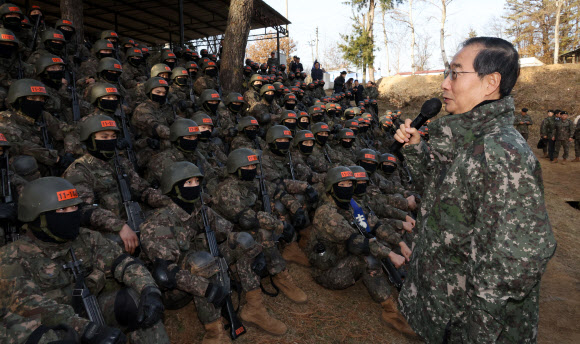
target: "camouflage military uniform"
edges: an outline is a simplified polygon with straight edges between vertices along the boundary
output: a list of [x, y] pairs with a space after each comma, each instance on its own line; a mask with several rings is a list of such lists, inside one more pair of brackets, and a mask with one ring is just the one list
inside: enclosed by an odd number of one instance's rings
[[[61, 267], [71, 261], [69, 249], [73, 249], [78, 260], [82, 260], [82, 269], [90, 274], [85, 277], [85, 282], [92, 293], [97, 296], [105, 320], [110, 326], [119, 327], [114, 315], [112, 304], [108, 304], [120, 287], [116, 280], [140, 294], [147, 287], [157, 287], [151, 275], [143, 265], [135, 263], [134, 258], [123, 254], [120, 248], [101, 236], [100, 233], [81, 228], [78, 238], [73, 241], [62, 244], [47, 243], [37, 239], [30, 231], [19, 240], [10, 245], [0, 248], [0, 278], [15, 280], [16, 290], [20, 290], [22, 295], [11, 305], [11, 310], [16, 314], [40, 320], [46, 327], [65, 323], [82, 335], [89, 320], [76, 314], [72, 306], [72, 296], [75, 285], [72, 274]], [[170, 343], [163, 325], [160, 321], [151, 328], [134, 331], [130, 335], [133, 343]]]
[[576, 124], [574, 133], [575, 151], [575, 158], [578, 159], [580, 158], [580, 119], [576, 119]]
[[[533, 124], [533, 122], [531, 116], [527, 115], [517, 114], [515, 117], [514, 121], [514, 125], [516, 129], [524, 138], [527, 141], [529, 133], [529, 126]], [[521, 125], [520, 122], [524, 122]]]
[[145, 100], [136, 107], [131, 118], [131, 123], [135, 137], [141, 137], [135, 146], [138, 148], [137, 157], [139, 166], [145, 166], [148, 162], [149, 158], [156, 152], [148, 144], [146, 139], [160, 140], [160, 145], [161, 149], [168, 148], [170, 144], [168, 140], [170, 131], [169, 128], [176, 118], [176, 114], [170, 104], [166, 104], [162, 106], [158, 103], [149, 99]]
[[261, 96], [260, 98], [259, 92], [255, 91], [253, 88], [249, 88], [244, 94], [244, 100], [247, 105], [248, 110], [258, 103], [261, 102]]
[[219, 90], [219, 85], [217, 79], [217, 78], [206, 76], [208, 75], [202, 75], [196, 79], [193, 85], [194, 93], [195, 91], [196, 96], [200, 96], [203, 91], [207, 89]]
[[320, 146], [321, 145], [316, 141], [312, 154], [307, 157], [306, 161], [312, 170], [317, 173], [326, 173], [329, 169], [340, 165], [340, 159], [334, 149], [331, 149], [329, 144], [325, 143], [324, 147]]
[[508, 97], [479, 106], [466, 113], [443, 117], [430, 124], [431, 136], [429, 143], [435, 160], [431, 164], [426, 144], [410, 145], [402, 149], [414, 178], [424, 180], [425, 189], [416, 228], [417, 234], [407, 278], [399, 297], [401, 309], [413, 329], [428, 342], [441, 342], [444, 337], [450, 342], [508, 342], [529, 343], [536, 342], [538, 317], [540, 278], [556, 246], [545, 205], [540, 165], [528, 145], [513, 127], [513, 98]]
[[140, 68], [134, 66], [127, 62], [122, 65], [123, 71], [120, 79], [123, 86], [127, 89], [132, 89], [138, 86], [137, 84], [147, 82], [147, 73], [144, 66], [138, 67]]
[[13, 81], [19, 79], [19, 70], [21, 70], [24, 78], [34, 78], [34, 66], [22, 61], [20, 63], [16, 54], [14, 56], [8, 59], [0, 58], [0, 109], [6, 109], [5, 104], [5, 99], [7, 95], [9, 89]]
[[260, 148], [257, 147], [255, 141], [250, 140], [243, 132], [239, 132], [233, 139], [230, 146], [230, 151], [240, 148], [246, 148], [254, 150], [261, 150], [266, 147], [266, 143], [261, 137], [256, 137]]
[[[548, 144], [550, 140], [551, 142], [551, 133], [554, 123], [554, 116], [551, 116], [544, 118], [541, 124], [540, 129], [540, 133], [541, 139], [545, 141], [545, 143], [543, 147], [543, 152], [545, 156], [548, 152], [549, 145]], [[546, 137], [546, 139], [543, 138]]]
[[[198, 251], [209, 251], [205, 242], [204, 224], [201, 215], [201, 202], [197, 201], [194, 211], [190, 214], [174, 203], [155, 211], [142, 226], [142, 244], [149, 260], [153, 262], [157, 258], [173, 262], [181, 269], [176, 276], [177, 289], [166, 293], [165, 298], [173, 301], [192, 293], [200, 321], [205, 324], [215, 321], [221, 317], [221, 309], [217, 308], [203, 296], [209, 283], [206, 278], [190, 273], [191, 267], [188, 262], [188, 256]], [[257, 244], [251, 251], [245, 252], [241, 248], [231, 249], [230, 243], [235, 243], [235, 236], [240, 233], [232, 233], [233, 224], [214, 212], [211, 208], [207, 208], [207, 214], [210, 226], [214, 231], [218, 242], [224, 242], [219, 246], [220, 254], [227, 259], [228, 265], [235, 264], [237, 273], [244, 291], [250, 291], [259, 288], [260, 283], [258, 277], [252, 270], [252, 262], [262, 249]], [[169, 269], [174, 268], [170, 264]]]
[[554, 134], [555, 138], [555, 143], [554, 158], [558, 158], [561, 146], [564, 151], [563, 155], [563, 159], [568, 159], [569, 155], [569, 140], [574, 134], [575, 129], [573, 122], [568, 119], [565, 120], [561, 119], [555, 122]]
[[170, 91], [168, 97], [168, 101], [179, 116], [186, 118], [191, 118], [194, 112], [194, 102], [190, 98], [189, 88], [186, 86], [180, 86], [173, 83], [170, 87]]
[[[273, 100], [271, 104], [269, 104], [263, 99], [261, 101], [251, 106], [247, 114], [251, 116], [256, 118], [259, 122], [262, 128], [266, 131], [274, 123], [278, 123], [283, 110]], [[263, 116], [266, 114], [270, 114], [270, 119], [268, 120]]]

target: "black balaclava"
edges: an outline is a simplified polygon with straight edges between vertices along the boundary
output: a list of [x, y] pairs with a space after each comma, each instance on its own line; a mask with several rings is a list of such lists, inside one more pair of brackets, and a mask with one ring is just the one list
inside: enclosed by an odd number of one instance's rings
[[314, 145], [310, 146], [303, 145], [305, 141], [299, 143], [299, 150], [304, 154], [308, 155], [312, 153], [313, 151]]
[[206, 142], [210, 140], [212, 134], [212, 130], [208, 130], [204, 131], [200, 131], [199, 139], [204, 142]]
[[286, 155], [287, 154], [290, 147], [290, 142], [278, 142], [276, 141], [269, 144], [270, 150], [277, 155], [282, 156]]
[[12, 57], [17, 50], [17, 48], [15, 45], [11, 44], [0, 44], [0, 58], [4, 58], [7, 59]]
[[330, 136], [324, 136], [317, 134], [315, 136], [315, 140], [320, 146], [324, 146], [326, 143], [329, 137]]
[[252, 141], [256, 139], [258, 131], [257, 129], [251, 129], [245, 128], [244, 130], [244, 134]]
[[354, 141], [352, 140], [348, 142], [344, 140], [340, 140], [341, 146], [344, 148], [348, 149], [352, 148]]
[[54, 89], [59, 89], [62, 85], [62, 79], [63, 79], [65, 75], [65, 71], [63, 70], [55, 71], [51, 71], [45, 70], [41, 75], [42, 82], [48, 86]]
[[233, 102], [228, 105], [228, 109], [234, 113], [238, 113], [242, 110], [243, 106], [243, 102], [242, 104], [236, 104]]
[[20, 97], [17, 102], [19, 110], [27, 116], [32, 118], [36, 121], [42, 114], [44, 108], [45, 102], [43, 101], [37, 101], [29, 100], [25, 97]]
[[110, 113], [114, 113], [118, 107], [119, 105], [119, 101], [118, 99], [112, 100], [101, 98], [97, 100], [97, 107], [103, 111]]
[[206, 69], [205, 71], [205, 75], [206, 75], [213, 78], [214, 76], [215, 78], [218, 74], [218, 70], [215, 68], [211, 68], [213, 69]]
[[20, 17], [6, 17], [3, 19], [3, 23], [6, 28], [12, 31], [20, 31], [22, 28], [21, 24], [22, 25]]
[[100, 74], [103, 79], [108, 82], [114, 84], [118, 83], [120, 76], [121, 73], [109, 71], [110, 70], [105, 70], [100, 73]]
[[46, 50], [56, 55], [60, 55], [62, 52], [64, 48], [64, 44], [61, 42], [62, 43], [57, 43], [54, 41], [50, 41], [50, 40], [44, 43]]
[[396, 169], [397, 167], [395, 165], [387, 164], [382, 164], [381, 166], [381, 170], [385, 173], [389, 175], [393, 173]]
[[187, 139], [183, 137], [179, 137], [177, 141], [175, 143], [178, 149], [179, 149], [186, 152], [193, 152], [196, 150], [198, 143], [199, 139], [191, 140]]
[[295, 106], [296, 108], [296, 103], [285, 103], [284, 106], [286, 110], [294, 110]]
[[297, 125], [298, 129], [305, 130], [307, 130], [309, 127], [309, 122], [302, 122], [301, 123], [300, 118], [297, 123]]
[[203, 108], [207, 111], [210, 112], [211, 115], [215, 115], [217, 110], [219, 106], [219, 102], [215, 104], [212, 104], [208, 102], [204, 102], [203, 104]]
[[171, 199], [185, 211], [190, 214], [194, 211], [195, 203], [200, 197], [201, 191], [201, 185], [190, 187], [184, 187], [185, 179], [175, 184], [170, 194]]
[[352, 198], [354, 192], [354, 188], [353, 186], [347, 187], [340, 187], [337, 182], [337, 184], [332, 185], [331, 195], [339, 207], [344, 208], [348, 208], [350, 201]]
[[271, 104], [275, 97], [275, 95], [271, 95], [265, 94], [264, 93], [263, 98], [268, 104]]
[[292, 123], [286, 122], [288, 121], [283, 121], [282, 125], [286, 126], [289, 129], [293, 132], [294, 132], [297, 126], [297, 122]]
[[101, 140], [96, 140], [94, 134], [92, 134], [89, 140], [85, 141], [88, 153], [101, 160], [107, 161], [111, 159], [115, 156], [115, 151], [117, 144], [117, 139]]
[[157, 104], [163, 105], [166, 103], [167, 99], [167, 94], [162, 96], [151, 93], [150, 95], [150, 99], [154, 102], [159, 103]]
[[368, 187], [368, 182], [364, 182], [366, 183], [356, 183], [353, 194], [356, 196], [360, 197], [364, 195], [366, 193], [367, 185]]
[[245, 169], [239, 168], [238, 171], [238, 176], [241, 180], [246, 181], [251, 181], [255, 179], [257, 175], [257, 168], [253, 169]]
[[29, 223], [29, 227], [35, 237], [44, 242], [57, 243], [62, 243], [75, 240], [79, 235], [81, 220], [81, 212], [77, 209], [76, 211], [63, 213], [58, 213], [55, 211], [48, 211], [43, 213], [36, 219]]
[[359, 161], [358, 165], [364, 168], [365, 170], [366, 171], [371, 174], [375, 172], [377, 168], [377, 164], [375, 163], [371, 163], [365, 162], [361, 160], [362, 161]]
[[174, 68], [176, 64], [176, 62], [175, 61], [171, 62], [167, 61], [162, 62], [171, 68], [171, 69], [175, 69]]

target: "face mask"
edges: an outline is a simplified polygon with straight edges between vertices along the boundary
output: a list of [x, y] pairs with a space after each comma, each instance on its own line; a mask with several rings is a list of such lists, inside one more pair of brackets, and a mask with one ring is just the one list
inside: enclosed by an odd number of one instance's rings
[[129, 58], [128, 63], [129, 61], [129, 64], [135, 67], [139, 67], [143, 62], [143, 59], [139, 58]]
[[152, 101], [157, 103], [161, 105], [164, 105], [166, 102], [166, 95], [160, 96], [162, 95], [153, 94], [153, 92], [150, 96], [150, 97]]
[[251, 181], [255, 179], [257, 175], [257, 168], [255, 169], [240, 169], [242, 168], [238, 169], [238, 175], [241, 180], [246, 181]]
[[329, 116], [333, 117], [336, 116], [336, 111], [330, 110], [332, 111], [329, 111], [327, 112]]
[[295, 76], [289, 76], [289, 80], [294, 80], [295, 78]]
[[361, 126], [359, 129], [360, 132], [362, 133], [366, 133], [368, 129], [368, 127], [366, 126]]
[[110, 83], [116, 84], [118, 82], [120, 75], [120, 73], [113, 72], [109, 71], [102, 71], [101, 73], [101, 77], [105, 80]]
[[269, 144], [270, 150], [277, 155], [280, 156], [286, 155], [290, 146], [290, 142], [274, 142]]
[[46, 47], [47, 50], [57, 55], [63, 50], [64, 46], [65, 45], [61, 43], [57, 43], [53, 41], [49, 41], [45, 43]]
[[178, 77], [174, 79], [174, 83], [179, 86], [187, 86], [188, 81], [187, 77]]
[[97, 103], [97, 107], [103, 111], [113, 113], [115, 112], [118, 106], [119, 102], [118, 100], [114, 100], [102, 99], [103, 98], [99, 99]]
[[189, 152], [194, 152], [196, 149], [198, 144], [198, 140], [197, 139], [193, 140], [189, 140], [184, 138], [185, 137], [180, 137], [177, 142], [178, 148], [184, 151]]
[[3, 21], [5, 27], [13, 31], [20, 31], [21, 27], [21, 21], [19, 17], [5, 17]]
[[295, 121], [294, 123], [289, 123], [285, 122], [282, 124], [292, 131], [295, 131], [297, 125]]
[[213, 68], [211, 69], [207, 69], [205, 70], [205, 74], [210, 77], [216, 77], [218, 73], [217, 69]]
[[303, 94], [298, 94], [297, 96], [298, 100], [302, 100], [303, 98]]
[[177, 185], [175, 185], [173, 191], [172, 189], [171, 197], [174, 203], [175, 203], [188, 213], [191, 214], [194, 209], [195, 202], [199, 197], [201, 190], [201, 186], [189, 187], [183, 187], [184, 180]]
[[254, 130], [244, 129], [244, 132], [247, 137], [251, 140], [254, 141], [257, 136], [257, 134], [258, 130]]
[[199, 199], [201, 190], [201, 185], [189, 187], [186, 187], [182, 184], [185, 182], [180, 182], [178, 185], [180, 196], [183, 200], [188, 201], [194, 201], [198, 199]]
[[190, 71], [189, 74], [192, 79], [194, 79], [196, 77], [197, 73], [197, 71]]
[[107, 161], [111, 159], [115, 156], [115, 151], [117, 144], [117, 139], [101, 140], [96, 140], [92, 135], [92, 144], [93, 146], [89, 148], [87, 144], [87, 149], [90, 154], [97, 158], [102, 160]]
[[296, 105], [296, 103], [286, 103], [285, 105], [285, 109], [290, 110], [294, 110], [294, 109]]
[[37, 15], [30, 15], [30, 23], [34, 25], [35, 25], [37, 21], [40, 16], [41, 15], [35, 14]]
[[368, 184], [369, 183], [357, 183], [354, 190], [354, 195], [359, 196], [365, 195]]
[[249, 75], [250, 77], [252, 73], [248, 71], [244, 71], [244, 76], [248, 77]]
[[175, 62], [169, 62], [165, 61], [164, 63], [172, 69], [174, 69], [175, 65]]
[[342, 203], [346, 203], [349, 202], [353, 195], [354, 189], [351, 185], [351, 187], [341, 187], [337, 185], [339, 184], [334, 184], [332, 190], [332, 197], [336, 200]]
[[108, 57], [113, 57], [113, 53], [99, 53], [97, 54], [100, 60], [101, 59]]
[[61, 30], [66, 41], [70, 41], [73, 37], [75, 32], [73, 31]]
[[34, 235], [39, 239], [45, 242], [61, 243], [74, 240], [78, 237], [80, 229], [81, 217], [80, 210], [66, 213], [56, 213], [56, 211], [49, 211], [42, 214], [35, 220], [31, 224], [31, 228]]
[[347, 149], [350, 149], [352, 147], [353, 143], [353, 141], [348, 142], [343, 140], [339, 141], [341, 142], [341, 146]]
[[388, 164], [383, 164], [382, 167], [382, 171], [386, 173], [387, 174], [391, 174], [396, 170], [396, 166], [395, 166]]
[[319, 134], [315, 135], [316, 142], [320, 145], [323, 146], [325, 145], [327, 141], [329, 136], [327, 136], [317, 135]]
[[210, 104], [212, 103], [205, 102], [203, 105], [204, 109], [211, 113], [211, 114], [215, 114], [219, 106], [219, 103], [215, 104]]
[[243, 104], [237, 104], [231, 103], [228, 108], [230, 108], [228, 109], [234, 113], [239, 113], [241, 110], [243, 106]]
[[376, 163], [370, 163], [362, 161], [360, 161], [359, 164], [359, 166], [363, 167], [368, 173], [372, 173], [376, 171], [377, 165]]
[[316, 114], [312, 116], [313, 123], [314, 122], [321, 122], [323, 119], [323, 115], [319, 114]]
[[298, 128], [302, 130], [304, 130], [308, 129], [309, 125], [309, 122], [298, 122], [297, 125]]
[[263, 97], [266, 102], [270, 104], [274, 99], [275, 96], [273, 95], [264, 94], [264, 96]]
[[37, 120], [40, 116], [42, 114], [45, 102], [41, 101], [35, 101], [29, 100], [25, 98], [21, 98], [20, 103], [20, 109], [25, 115], [34, 119], [35, 120]]
[[313, 151], [314, 146], [307, 146], [301, 143], [300, 142], [299, 147], [300, 151], [304, 154], [308, 155], [312, 153]]
[[0, 57], [5, 59], [9, 58], [16, 52], [16, 48], [14, 45], [10, 45], [0, 44]]
[[209, 140], [211, 137], [211, 130], [207, 130], [205, 131], [201, 131], [199, 137], [199, 139], [205, 142]]
[[254, 83], [252, 86], [255, 91], [259, 92], [260, 88], [261, 90], [262, 84], [260, 84]]
[[65, 72], [64, 70], [60, 70], [58, 71], [45, 71], [46, 77], [48, 79], [53, 81], [54, 82], [62, 83], [62, 79], [64, 78]]

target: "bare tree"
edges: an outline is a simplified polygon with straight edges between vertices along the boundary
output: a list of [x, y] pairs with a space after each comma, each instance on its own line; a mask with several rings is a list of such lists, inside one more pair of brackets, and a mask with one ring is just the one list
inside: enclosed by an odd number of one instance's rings
[[228, 22], [225, 34], [226, 39], [224, 40], [221, 66], [220, 69], [220, 76], [223, 89], [225, 93], [232, 92], [242, 92], [243, 71], [240, 67], [244, 65], [244, 53], [246, 48], [254, 5], [254, 0], [231, 0], [228, 17]]
[[418, 71], [423, 71], [429, 69], [429, 61], [432, 55], [431, 50], [431, 37], [427, 34], [417, 34], [417, 54], [416, 67]]
[[386, 60], [388, 75], [391, 73], [389, 57], [389, 49], [388, 47], [389, 41], [386, 28], [386, 24], [385, 15], [387, 11], [387, 8], [383, 2], [381, 5], [382, 23], [382, 25], [384, 37], [384, 46], [385, 48]]
[[405, 24], [409, 28], [411, 37], [411, 53], [412, 73], [414, 73], [416, 69], [415, 58], [415, 49], [416, 45], [415, 38], [416, 40], [415, 33], [415, 28], [413, 20], [413, 0], [409, 0], [409, 10], [405, 11], [400, 9], [396, 9], [391, 12], [391, 18], [395, 20]]
[[559, 29], [560, 23], [561, 9], [563, 4], [563, 0], [556, 0], [556, 21], [554, 31], [554, 52], [553, 63], [558, 65], [559, 49], [560, 40], [559, 35]]
[[78, 40], [79, 44], [83, 42], [84, 38], [84, 34], [83, 7], [83, 0], [61, 0], [60, 2], [61, 18], [72, 21], [75, 28], [76, 35]]
[[340, 51], [336, 42], [332, 42], [328, 45], [325, 45], [322, 54], [321, 62], [325, 69], [329, 71], [332, 70], [344, 69], [348, 69], [350, 64], [343, 57]]
[[502, 17], [496, 16], [492, 16], [489, 20], [485, 26], [487, 29], [485, 33], [486, 33], [486, 35], [500, 38], [504, 38], [505, 36], [505, 22]]

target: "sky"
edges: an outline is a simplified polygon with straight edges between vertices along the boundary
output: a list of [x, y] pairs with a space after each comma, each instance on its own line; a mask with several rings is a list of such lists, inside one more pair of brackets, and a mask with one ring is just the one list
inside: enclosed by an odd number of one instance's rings
[[[316, 30], [318, 26], [318, 52], [319, 60], [324, 60], [324, 50], [338, 49], [338, 44], [342, 42], [340, 34], [349, 34], [353, 25], [351, 7], [338, 0], [264, 0], [267, 4], [283, 15], [286, 15], [286, 1], [288, 5], [288, 19], [293, 23], [288, 27], [290, 37], [298, 43], [295, 54], [300, 56], [305, 69], [310, 70], [313, 61], [312, 52], [316, 55], [315, 45], [312, 49], [308, 43], [316, 41]], [[447, 12], [445, 47], [450, 61], [461, 42], [466, 39], [471, 28], [479, 35], [492, 35], [490, 22], [502, 16], [505, 0], [454, 0], [448, 5]], [[432, 69], [443, 69], [439, 42], [441, 13], [438, 8], [423, 1], [414, 0], [413, 15], [417, 35], [423, 40], [428, 39], [431, 55], [428, 66]], [[410, 55], [411, 36], [405, 25], [390, 18], [387, 13], [386, 18], [387, 34], [394, 43], [388, 44], [391, 75], [396, 74], [397, 60], [400, 72], [406, 72], [411, 70]], [[381, 13], [377, 8], [375, 15], [375, 69], [380, 68], [383, 76], [388, 75], [387, 61], [382, 24]], [[408, 12], [408, 0], [398, 7]], [[431, 0], [439, 3], [439, 0]]]

